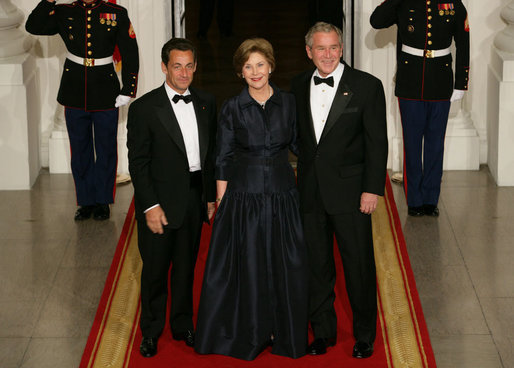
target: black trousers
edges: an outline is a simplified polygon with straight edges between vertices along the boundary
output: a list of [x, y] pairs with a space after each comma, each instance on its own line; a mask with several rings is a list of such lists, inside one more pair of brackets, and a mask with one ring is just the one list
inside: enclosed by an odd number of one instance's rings
[[201, 199], [201, 183], [200, 186], [192, 186], [188, 194], [189, 198], [188, 208], [182, 226], [176, 229], [164, 228], [164, 234], [155, 234], [150, 231], [145, 222], [138, 222], [138, 237], [139, 249], [143, 263], [141, 279], [141, 315], [140, 324], [143, 337], [159, 337], [165, 325], [168, 295], [168, 273], [170, 273], [169, 283], [171, 292], [170, 323], [172, 333], [176, 334], [194, 329], [192, 318], [193, 314], [193, 302], [192, 291], [194, 275], [194, 269], [198, 252], [202, 223], [204, 217]]
[[335, 235], [342, 260], [347, 292], [353, 314], [353, 334], [356, 340], [370, 343], [374, 342], [376, 334], [377, 309], [376, 286], [376, 273], [374, 257], [371, 221], [371, 216], [363, 214], [357, 208], [355, 212], [331, 215], [326, 212], [318, 189], [312, 194], [317, 196], [317, 207], [311, 212], [302, 214], [304, 225], [304, 233], [307, 245], [310, 274], [309, 288], [310, 292], [309, 309], [311, 326], [316, 338], [335, 338], [337, 334], [337, 321], [334, 307], [336, 274], [334, 261], [333, 240]]

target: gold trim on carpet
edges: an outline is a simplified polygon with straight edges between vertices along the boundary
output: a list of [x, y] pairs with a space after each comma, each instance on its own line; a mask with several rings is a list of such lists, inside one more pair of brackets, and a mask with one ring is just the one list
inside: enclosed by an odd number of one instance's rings
[[121, 258], [116, 275], [117, 283], [112, 290], [98, 335], [88, 366], [88, 368], [112, 367], [122, 367], [127, 353], [127, 349], [132, 346], [135, 333], [133, 333], [134, 319], [139, 308], [140, 278], [142, 264], [137, 244], [137, 232], [135, 219], [132, 218], [124, 248], [124, 253]]
[[393, 221], [390, 205], [385, 199], [381, 197], [377, 209], [373, 215], [374, 250], [377, 273], [379, 300], [379, 314], [383, 332], [386, 355], [394, 367], [424, 368], [428, 366], [426, 355], [423, 347], [417, 319], [408, 284], [395, 227], [392, 225]]

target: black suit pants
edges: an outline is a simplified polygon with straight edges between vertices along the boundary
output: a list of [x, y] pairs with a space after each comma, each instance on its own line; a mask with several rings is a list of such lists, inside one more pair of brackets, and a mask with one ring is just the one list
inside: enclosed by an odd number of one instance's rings
[[202, 223], [204, 217], [201, 199], [201, 189], [197, 187], [192, 187], [189, 192], [188, 206], [183, 223], [178, 229], [164, 228], [164, 234], [153, 234], [147, 226], [145, 221], [138, 221], [138, 236], [139, 248], [143, 263], [141, 282], [141, 319], [140, 323], [143, 336], [148, 337], [159, 337], [165, 324], [168, 295], [168, 274], [170, 275], [169, 282], [171, 292], [170, 323], [171, 329], [174, 334], [181, 333], [187, 330], [194, 330], [192, 319], [193, 311], [193, 302], [192, 291], [194, 275], [194, 269], [198, 252]]
[[347, 292], [353, 314], [353, 334], [356, 340], [372, 343], [376, 335], [377, 304], [376, 293], [376, 272], [374, 258], [371, 220], [371, 216], [363, 214], [357, 208], [355, 212], [331, 215], [326, 212], [318, 189], [314, 192], [317, 197], [315, 209], [308, 213], [303, 213], [304, 231], [309, 256], [310, 280], [309, 285], [310, 291], [309, 310], [311, 326], [316, 338], [335, 338], [337, 334], [337, 323], [334, 305], [335, 297], [334, 288], [336, 280], [333, 245], [333, 240], [335, 235], [342, 260]]

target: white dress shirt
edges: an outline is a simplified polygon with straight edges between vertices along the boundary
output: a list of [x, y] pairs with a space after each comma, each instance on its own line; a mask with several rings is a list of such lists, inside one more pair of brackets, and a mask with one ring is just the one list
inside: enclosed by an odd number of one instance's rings
[[333, 77], [335, 86], [331, 87], [325, 83], [321, 83], [315, 86], [314, 79], [315, 76], [321, 77], [317, 69], [316, 69], [311, 78], [310, 93], [310, 103], [312, 118], [316, 137], [316, 141], [318, 144], [324, 128], [335, 95], [344, 70], [344, 64], [340, 63], [334, 71], [325, 77], [326, 78]]
[[[194, 107], [192, 102], [187, 104], [182, 100], [180, 100], [176, 103], [171, 100], [177, 93], [165, 82], [165, 88], [172, 107], [178, 122], [184, 141], [190, 172], [201, 170], [200, 152], [199, 143], [198, 127]], [[188, 95], [191, 93], [187, 89], [184, 95]]]

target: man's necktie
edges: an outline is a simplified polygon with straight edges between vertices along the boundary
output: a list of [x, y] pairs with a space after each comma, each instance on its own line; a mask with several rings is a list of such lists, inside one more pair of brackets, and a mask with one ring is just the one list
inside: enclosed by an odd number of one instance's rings
[[178, 103], [178, 101], [182, 99], [186, 104], [190, 103], [192, 101], [192, 97], [189, 93], [189, 95], [183, 95], [175, 94], [175, 95], [172, 99], [174, 103]]
[[314, 81], [315, 85], [318, 85], [322, 83], [326, 83], [328, 86], [333, 87], [334, 85], [334, 80], [332, 76], [327, 78], [321, 78], [317, 76], [314, 76]]

